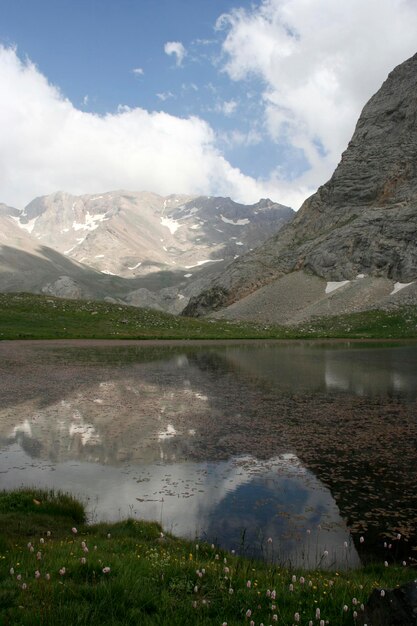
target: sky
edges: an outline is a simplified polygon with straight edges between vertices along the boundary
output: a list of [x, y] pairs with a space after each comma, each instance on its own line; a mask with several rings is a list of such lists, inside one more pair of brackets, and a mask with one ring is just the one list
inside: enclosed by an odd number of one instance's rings
[[302, 202], [330, 177], [350, 139], [362, 107], [394, 67], [417, 52], [417, 4], [416, 0], [135, 0], [0, 0], [0, 201], [20, 209], [37, 196], [61, 190], [76, 194], [103, 192], [116, 189], [229, 196], [236, 201], [250, 203], [266, 197], [298, 209]]

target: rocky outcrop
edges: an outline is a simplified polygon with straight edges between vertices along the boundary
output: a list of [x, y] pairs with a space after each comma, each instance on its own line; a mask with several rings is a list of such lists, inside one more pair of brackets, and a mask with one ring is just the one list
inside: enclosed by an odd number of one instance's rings
[[359, 618], [357, 623], [361, 625], [376, 626], [417, 626], [417, 580], [414, 580], [396, 589], [382, 590], [384, 589], [374, 589], [365, 607], [365, 611]]
[[352, 280], [359, 274], [388, 278], [403, 283], [412, 282], [417, 276], [417, 247], [416, 242], [417, 218], [417, 54], [392, 71], [380, 89], [364, 107], [351, 141], [331, 179], [307, 200], [291, 222], [259, 248], [230, 264], [226, 271], [214, 281], [210, 288], [191, 300], [184, 313], [190, 315], [202, 315], [232, 304], [263, 286], [291, 272], [302, 270], [330, 281]]

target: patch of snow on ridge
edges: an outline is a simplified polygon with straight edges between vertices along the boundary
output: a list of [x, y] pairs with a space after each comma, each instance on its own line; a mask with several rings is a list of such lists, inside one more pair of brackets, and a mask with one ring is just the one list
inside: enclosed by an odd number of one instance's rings
[[18, 225], [21, 229], [25, 230], [29, 233], [32, 233], [35, 223], [39, 216], [37, 216], [25, 224], [21, 223], [20, 219], [22, 219], [20, 217], [10, 216]]
[[206, 260], [200, 261], [195, 264], [191, 266], [185, 266], [185, 269], [192, 269], [192, 268], [200, 266], [207, 263], [213, 263], [222, 261], [225, 259], [208, 259], [210, 260]]
[[100, 272], [107, 275], [116, 276], [116, 274], [111, 272], [112, 271], [107, 270], [103, 270]]
[[413, 282], [408, 283], [404, 283], [396, 282], [392, 291], [389, 295], [393, 295], [404, 288], [409, 286], [413, 284]]
[[72, 227], [74, 231], [83, 230], [92, 231], [98, 228], [99, 222], [107, 221], [109, 218], [105, 217], [107, 213], [103, 213], [92, 215], [87, 211], [85, 218], [85, 222], [82, 224], [75, 221], [73, 222]]
[[158, 440], [163, 440], [174, 436], [178, 433], [172, 425], [168, 425], [165, 431], [160, 431], [158, 434]]
[[244, 219], [239, 219], [235, 221], [227, 219], [222, 214], [221, 217], [220, 215], [221, 219], [224, 223], [230, 224], [236, 226], [242, 226], [246, 225], [250, 223], [250, 220], [246, 218]]
[[328, 294], [351, 282], [348, 280], [344, 280], [346, 281], [328, 282], [327, 283], [325, 293]]
[[135, 266], [131, 267], [128, 266], [129, 271], [130, 270], [134, 270], [141, 266], [142, 263], [140, 262], [138, 262]]
[[161, 217], [161, 224], [166, 227], [170, 230], [171, 234], [175, 234], [175, 233], [181, 225], [175, 220], [171, 218]]

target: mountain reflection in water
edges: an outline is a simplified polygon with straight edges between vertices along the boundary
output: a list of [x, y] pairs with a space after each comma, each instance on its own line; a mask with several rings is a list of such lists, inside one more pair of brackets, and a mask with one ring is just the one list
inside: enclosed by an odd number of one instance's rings
[[[264, 344], [218, 347], [156, 349], [129, 347], [68, 349], [19, 344], [11, 357], [2, 344], [0, 348], [5, 375], [0, 381], [0, 468], [2, 488], [34, 485], [64, 489], [88, 500], [88, 511], [94, 519], [117, 519], [131, 515], [161, 521], [166, 529], [190, 538], [202, 537], [228, 548], [293, 565], [335, 567], [358, 566], [359, 557], [348, 528], [355, 534], [384, 525], [384, 530], [394, 532], [393, 522], [414, 539], [415, 494], [403, 484], [415, 484], [415, 465], [410, 464], [416, 435], [415, 411], [417, 349], [407, 347], [378, 348]], [[394, 439], [403, 448], [399, 459], [387, 456], [387, 448]], [[374, 464], [368, 468], [370, 450]]]

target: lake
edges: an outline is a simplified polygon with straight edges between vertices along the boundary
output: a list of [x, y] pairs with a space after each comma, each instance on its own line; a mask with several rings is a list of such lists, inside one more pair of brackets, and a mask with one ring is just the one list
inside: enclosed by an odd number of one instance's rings
[[0, 342], [0, 488], [9, 489], [27, 485], [68, 490], [86, 503], [90, 521], [116, 520], [130, 516], [159, 521], [167, 531], [287, 565], [336, 568], [356, 567], [373, 555], [387, 560], [416, 558], [417, 516], [417, 346], [408, 345], [350, 342], [201, 342]]

